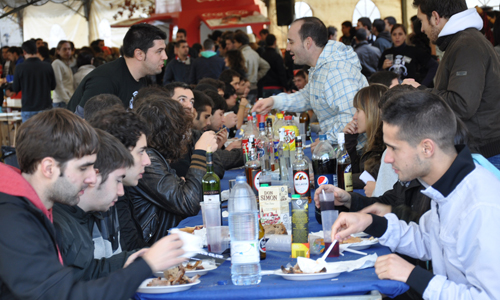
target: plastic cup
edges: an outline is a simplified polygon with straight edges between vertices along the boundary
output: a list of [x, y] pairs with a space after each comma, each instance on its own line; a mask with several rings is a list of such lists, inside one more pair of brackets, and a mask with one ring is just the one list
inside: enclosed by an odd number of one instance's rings
[[266, 244], [266, 250], [269, 251], [287, 252], [291, 252], [291, 236], [289, 235], [281, 235], [271, 234], [265, 236], [269, 239], [268, 240]]
[[[325, 250], [329, 247], [332, 241], [331, 237], [332, 233], [331, 229], [334, 223], [338, 217], [338, 210], [335, 210], [334, 203], [335, 198], [333, 193], [328, 193], [320, 193], [319, 195], [321, 211], [321, 217], [323, 229], [324, 236]], [[329, 257], [339, 257], [339, 247], [337, 243], [332, 250], [328, 256]]]
[[218, 202], [213, 203], [211, 202], [201, 202], [200, 204], [202, 209], [202, 213], [203, 223], [204, 227], [208, 229], [209, 227], [220, 226], [221, 226], [221, 214], [220, 203]]
[[236, 180], [234, 179], [230, 179], [229, 182], [229, 191], [230, 193], [233, 187], [236, 183]]

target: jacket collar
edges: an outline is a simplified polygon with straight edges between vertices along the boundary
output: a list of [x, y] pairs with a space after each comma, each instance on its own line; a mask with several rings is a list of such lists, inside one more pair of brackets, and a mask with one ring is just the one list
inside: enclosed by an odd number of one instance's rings
[[392, 40], [389, 32], [385, 31], [382, 32], [378, 34], [377, 39], [383, 39], [387, 40], [392, 43]]
[[469, 28], [474, 28], [478, 30], [481, 30], [483, 26], [483, 21], [477, 12], [475, 8], [472, 8], [453, 15], [449, 19], [439, 34], [436, 43], [441, 51], [445, 51], [448, 45], [456, 33], [463, 31]]
[[449, 194], [461, 183], [463, 179], [475, 169], [475, 165], [472, 156], [468, 147], [464, 145], [457, 145], [455, 147], [458, 153], [457, 157], [455, 159], [450, 167], [445, 173], [431, 188], [435, 190], [440, 193], [444, 197], [448, 197]]

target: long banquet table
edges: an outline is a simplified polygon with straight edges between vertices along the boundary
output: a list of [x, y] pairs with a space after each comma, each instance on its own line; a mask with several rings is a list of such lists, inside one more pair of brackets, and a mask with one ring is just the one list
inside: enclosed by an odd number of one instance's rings
[[[341, 274], [337, 279], [331, 279], [308, 281], [290, 281], [276, 275], [264, 275], [260, 284], [251, 286], [236, 286], [232, 284], [231, 279], [230, 261], [226, 261], [216, 269], [201, 277], [201, 283], [186, 291], [166, 294], [154, 294], [136, 293], [135, 299], [140, 300], [167, 299], [212, 299], [216, 300], [249, 299], [265, 299], [317, 297], [322, 297], [344, 295], [365, 295], [374, 290], [391, 297], [404, 293], [409, 288], [405, 283], [389, 280], [379, 280], [373, 267]], [[283, 252], [267, 251], [267, 258], [261, 262], [261, 270], [275, 270], [288, 264], [295, 265], [296, 259], [291, 258], [291, 252]], [[314, 202], [309, 205], [309, 232], [316, 232], [322, 230], [322, 226], [316, 221], [314, 213]], [[244, 175], [244, 169], [228, 170], [221, 182], [221, 189], [226, 190], [229, 186], [228, 179], [234, 179], [238, 175]], [[177, 227], [181, 228], [203, 224], [201, 212], [196, 216], [185, 218]], [[378, 245], [362, 251], [370, 254], [385, 255], [390, 253], [390, 248]], [[345, 252], [338, 258], [327, 258], [327, 262], [361, 259], [361, 255]], [[311, 155], [310, 149], [305, 149], [305, 153], [310, 159]], [[227, 218], [223, 218], [223, 225], [227, 225]], [[312, 255], [311, 259], [317, 259], [320, 255]]]

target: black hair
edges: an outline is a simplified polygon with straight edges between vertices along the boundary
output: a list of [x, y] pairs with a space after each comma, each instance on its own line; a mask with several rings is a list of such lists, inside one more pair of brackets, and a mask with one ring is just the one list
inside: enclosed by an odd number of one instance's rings
[[235, 94], [236, 94], [236, 91], [234, 87], [230, 84], [225, 84], [224, 93], [224, 99], [228, 99]]
[[185, 29], [181, 28], [180, 27], [177, 31], [177, 35], [179, 33], [183, 33], [186, 38], [187, 36], [187, 31]]
[[172, 98], [175, 92], [175, 88], [179, 88], [191, 90], [191, 87], [187, 84], [183, 82], [172, 82], [167, 84], [163, 87], [167, 93], [167, 97]]
[[98, 170], [102, 179], [100, 185], [101, 185], [107, 180], [110, 173], [120, 168], [128, 168], [134, 165], [134, 160], [131, 154], [118, 139], [109, 133], [100, 129], [95, 129], [96, 132], [99, 139], [99, 149], [95, 163], [94, 168]]
[[149, 136], [149, 129], [142, 118], [134, 112], [130, 111], [126, 111], [123, 107], [116, 107], [114, 106], [107, 109], [97, 112], [92, 119], [86, 121], [95, 128], [101, 129], [115, 136], [123, 145], [129, 149], [135, 147], [142, 134]]
[[87, 65], [92, 64], [92, 59], [94, 58], [94, 54], [92, 52], [88, 51], [80, 51], [77, 58], [77, 66], [78, 68], [84, 65]]
[[264, 28], [265, 29], [261, 29], [259, 32], [259, 35], [268, 34], [269, 34], [269, 30]]
[[203, 43], [203, 49], [206, 50], [211, 50], [214, 46], [214, 41], [210, 39], [206, 39]]
[[353, 26], [352, 27], [352, 22], [348, 21], [344, 21], [341, 25], [345, 27], [347, 27], [352, 28]]
[[173, 93], [170, 95], [169, 91], [168, 91], [163, 87], [156, 85], [151, 85], [153, 86], [149, 86], [141, 88], [135, 96], [133, 102], [133, 108], [136, 109], [146, 98], [150, 98], [150, 96], [162, 96], [167, 97], [169, 98], [173, 96]]
[[385, 124], [398, 127], [398, 139], [405, 141], [409, 144], [414, 147], [419, 144], [422, 140], [428, 138], [433, 140], [439, 147], [442, 150], [449, 153], [455, 151], [454, 144], [454, 138], [457, 128], [456, 116], [452, 110], [441, 97], [426, 91], [416, 91], [404, 93], [391, 98], [384, 104], [382, 111], [382, 119]]
[[361, 22], [362, 26], [366, 26], [368, 30], [371, 30], [372, 26], [372, 24], [371, 20], [367, 17], [362, 17], [358, 19], [358, 22]]
[[113, 94], [100, 94], [90, 98], [84, 105], [84, 119], [89, 120], [93, 118], [98, 111], [104, 110], [110, 107], [116, 106], [125, 110], [125, 108], [120, 98]]
[[197, 90], [193, 90], [194, 98], [193, 108], [195, 109], [197, 113], [197, 118], [195, 119], [199, 120], [201, 115], [201, 113], [205, 111], [206, 106], [208, 106], [213, 109], [214, 103], [212, 100], [208, 95], [203, 92]]
[[18, 56], [22, 55], [22, 49], [20, 47], [12, 46], [13, 47], [9, 47], [7, 51], [11, 53], [14, 53], [18, 55]]
[[49, 49], [48, 48], [44, 46], [40, 46], [39, 48], [38, 46], [38, 50], [37, 48], [39, 54], [45, 59], [51, 58], [50, 57]]
[[231, 69], [227, 69], [223, 71], [219, 77], [219, 80], [224, 82], [226, 84], [231, 84], [233, 77], [237, 77], [241, 79], [241, 75], [238, 72]]
[[375, 73], [372, 74], [368, 80], [369, 84], [376, 83], [382, 84], [388, 87], [390, 87], [392, 83], [393, 79], [397, 79], [397, 74], [393, 72], [383, 70], [385, 71], [379, 71]]
[[367, 34], [365, 29], [361, 28], [356, 31], [356, 35], [355, 36], [358, 41], [359, 42], [366, 41], [367, 39]]
[[193, 89], [195, 90], [204, 92], [209, 91], [213, 91], [218, 92], [218, 89], [216, 87], [209, 84], [197, 84], [195, 88]]
[[37, 54], [37, 50], [36, 43], [34, 40], [29, 40], [22, 43], [22, 47], [21, 47], [23, 51], [30, 55], [35, 55]]
[[276, 39], [275, 35], [271, 34], [268, 34], [265, 39], [266, 46], [273, 46], [275, 44], [276, 40]]
[[395, 18], [391, 16], [389, 16], [383, 19], [388, 21], [387, 22], [391, 25], [395, 25], [397, 22]]
[[[170, 42], [174, 44], [175, 48], [178, 48], [182, 45], [180, 44], [187, 43], [187, 41], [185, 40], [179, 40], [175, 42]], [[169, 44], [170, 46], [170, 43]]]
[[223, 89], [225, 88], [225, 84], [223, 81], [212, 78], [207, 77], [202, 79], [197, 83], [200, 84], [208, 84], [213, 86], [217, 88], [215, 89]]
[[243, 32], [236, 32], [234, 36], [234, 41], [235, 41], [242, 44], [242, 45], [246, 45], [249, 44], [249, 38], [247, 34]]
[[382, 33], [385, 29], [385, 22], [381, 19], [375, 19], [373, 22], [372, 26], [376, 29], [378, 33]]
[[134, 57], [134, 52], [137, 48], [146, 53], [148, 49], [154, 46], [154, 40], [166, 40], [166, 34], [161, 30], [155, 26], [146, 23], [142, 23], [131, 26], [127, 32], [123, 40], [123, 50], [124, 56], [130, 58]]
[[401, 94], [415, 91], [417, 89], [410, 85], [397, 85], [385, 92], [380, 99], [378, 105], [380, 109], [382, 109], [385, 103], [390, 99]]
[[329, 37], [332, 36], [334, 36], [337, 32], [338, 31], [336, 27], [332, 26], [330, 26], [327, 28]]
[[305, 18], [296, 19], [292, 24], [296, 22], [303, 21], [298, 32], [302, 42], [309, 37], [313, 40], [317, 47], [321, 47], [321, 48], [325, 47], [328, 42], [328, 34], [327, 29], [325, 25], [319, 18], [313, 17], [303, 17]]
[[439, 15], [439, 16], [443, 18], [448, 19], [453, 15], [463, 11], [467, 10], [467, 5], [465, 0], [448, 0], [444, 1], [438, 0], [414, 0], [412, 5], [416, 8], [420, 8], [420, 10], [423, 14], [427, 15], [428, 20], [430, 20], [433, 11], [436, 11]]
[[224, 98], [220, 95], [219, 95], [217, 91], [211, 90], [205, 90], [204, 92], [207, 96], [211, 98], [213, 102], [212, 113], [212, 114], [217, 110], [221, 110], [224, 112], [225, 112], [229, 109], [228, 108], [227, 104]]
[[218, 40], [218, 38], [222, 36], [222, 31], [218, 30], [216, 30], [212, 32], [213, 33], [209, 35], [209, 38], [213, 40], [214, 42]]

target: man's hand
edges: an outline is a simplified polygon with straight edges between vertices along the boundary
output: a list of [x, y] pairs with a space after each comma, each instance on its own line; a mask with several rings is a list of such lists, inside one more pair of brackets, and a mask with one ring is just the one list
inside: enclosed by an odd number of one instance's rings
[[316, 148], [320, 141], [319, 142], [319, 138], [315, 138], [317, 139], [311, 144], [311, 153], [313, 153], [315, 148]]
[[374, 189], [375, 189], [376, 183], [377, 182], [372, 181], [368, 181], [365, 186], [364, 188], [365, 194], [368, 197], [372, 197]]
[[416, 79], [407, 78], [406, 80], [405, 78], [401, 84], [403, 85], [407, 84], [405, 85], [410, 85], [416, 88], [417, 88], [421, 85], [419, 83], [414, 80]]
[[225, 150], [229, 151], [233, 149], [240, 148], [241, 148], [241, 144], [242, 144], [241, 140], [237, 140], [233, 142], [227, 146]]
[[346, 239], [352, 234], [364, 231], [373, 221], [372, 216], [367, 214], [361, 213], [348, 213], [342, 212], [339, 216], [335, 222], [332, 227], [332, 240], [336, 239], [340, 243]]
[[268, 97], [270, 98], [261, 99], [257, 101], [253, 107], [252, 112], [256, 112], [261, 114], [264, 115], [268, 113], [273, 107], [274, 103], [274, 99], [272, 97]]
[[237, 123], [237, 115], [233, 112], [229, 112], [231, 113], [227, 113], [224, 117], [224, 125], [228, 128], [233, 128]]
[[415, 266], [411, 264], [396, 254], [391, 254], [378, 257], [375, 264], [375, 271], [379, 278], [380, 279], [387, 279], [405, 282], [407, 281], [409, 277]]
[[346, 207], [350, 207], [351, 195], [347, 192], [346, 191], [334, 186], [335, 185], [328, 184], [327, 185], [323, 185], [319, 186], [316, 190], [314, 196], [314, 200], [317, 208], [321, 207], [320, 206], [319, 195], [322, 194], [323, 189], [325, 193], [333, 193], [335, 197], [334, 201], [336, 206], [345, 205]]
[[124, 265], [123, 268], [125, 268], [133, 262], [139, 257], [143, 256], [149, 249], [150, 248], [143, 248], [129, 256]]
[[214, 131], [205, 131], [196, 143], [195, 146], [195, 150], [202, 150], [207, 151], [209, 147], [211, 147], [211, 151], [214, 152], [218, 149], [217, 139]]
[[147, 252], [143, 254], [143, 258], [148, 264], [153, 272], [162, 271], [179, 264], [188, 259], [182, 257], [180, 256], [184, 254], [184, 250], [182, 250], [183, 243], [180, 239], [178, 235], [172, 234], [164, 237], [155, 243]]
[[357, 122], [356, 120], [351, 120], [342, 131], [346, 134], [356, 134], [358, 133]]
[[218, 132], [216, 136], [217, 140], [218, 149], [222, 149], [227, 140], [227, 129], [225, 128]]
[[375, 215], [383, 217], [385, 215], [392, 212], [392, 207], [389, 205], [384, 204], [380, 203], [375, 203], [371, 205], [367, 207], [366, 207], [359, 211], [361, 213], [367, 213], [375, 214]]

